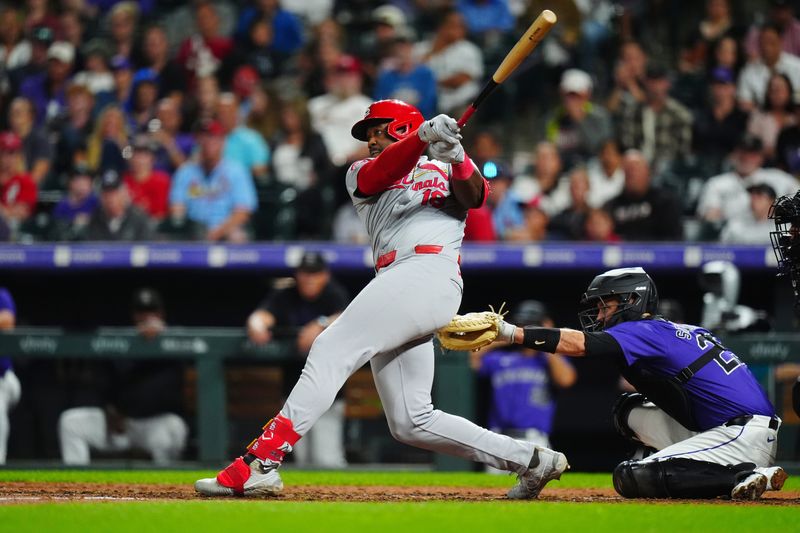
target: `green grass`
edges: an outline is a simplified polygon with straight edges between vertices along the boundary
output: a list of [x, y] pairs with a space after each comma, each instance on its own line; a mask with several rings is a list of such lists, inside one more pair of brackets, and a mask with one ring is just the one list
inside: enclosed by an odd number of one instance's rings
[[[475, 531], [488, 532], [548, 531], [594, 533], [605, 531], [765, 531], [793, 531], [800, 522], [800, 506], [751, 506], [700, 503], [652, 504], [637, 502], [607, 503], [531, 502], [481, 502], [435, 501], [408, 503], [297, 502], [268, 500], [189, 500], [185, 501], [48, 503], [0, 506], [0, 532], [70, 532], [103, 531], [149, 533], [169, 531], [256, 533], [260, 532], [341, 531], [350, 533], [393, 532], [413, 533], [457, 531], [461, 533]], [[514, 478], [471, 473], [339, 472], [309, 472], [286, 469], [282, 474], [287, 485], [352, 485], [508, 487]], [[166, 471], [19, 471], [0, 471], [0, 484], [11, 481], [125, 483], [188, 483], [214, 472]], [[610, 475], [570, 473], [554, 486], [569, 487], [610, 487]], [[784, 490], [797, 490], [800, 484], [791, 477]]]

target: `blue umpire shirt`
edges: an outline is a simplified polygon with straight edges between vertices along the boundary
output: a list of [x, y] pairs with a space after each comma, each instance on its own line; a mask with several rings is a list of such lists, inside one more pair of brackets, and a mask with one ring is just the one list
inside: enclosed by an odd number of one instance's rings
[[[690, 399], [697, 423], [703, 431], [722, 425], [731, 419], [743, 415], [756, 415], [773, 416], [775, 411], [765, 392], [747, 366], [732, 351], [724, 350], [719, 356], [703, 367], [683, 385]], [[663, 376], [675, 376], [714, 346], [703, 335], [711, 335], [708, 330], [695, 326], [675, 323], [661, 319], [623, 322], [604, 331], [616, 340], [622, 350], [627, 366], [637, 362], [653, 373]]]
[[249, 171], [235, 161], [223, 158], [210, 173], [206, 174], [202, 166], [195, 162], [187, 162], [179, 168], [174, 177], [170, 193], [170, 205], [180, 204], [186, 206], [188, 218], [211, 229], [218, 227], [237, 209], [243, 209], [251, 212], [255, 210], [257, 203], [255, 188]]

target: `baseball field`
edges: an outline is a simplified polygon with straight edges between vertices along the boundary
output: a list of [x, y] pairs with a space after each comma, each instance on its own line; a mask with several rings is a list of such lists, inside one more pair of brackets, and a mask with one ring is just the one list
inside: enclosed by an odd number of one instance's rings
[[0, 471], [0, 532], [106, 531], [147, 533], [166, 531], [345, 531], [349, 532], [486, 531], [663, 531], [796, 531], [800, 520], [800, 480], [791, 477], [781, 492], [766, 493], [764, 499], [754, 502], [626, 501], [615, 495], [608, 474], [568, 473], [545, 489], [538, 501], [514, 502], [503, 499], [514, 478], [476, 473], [376, 472], [311, 472], [286, 470], [282, 473], [287, 488], [281, 497], [266, 500], [201, 498], [195, 495], [192, 484], [195, 479], [215, 474], [209, 471]]

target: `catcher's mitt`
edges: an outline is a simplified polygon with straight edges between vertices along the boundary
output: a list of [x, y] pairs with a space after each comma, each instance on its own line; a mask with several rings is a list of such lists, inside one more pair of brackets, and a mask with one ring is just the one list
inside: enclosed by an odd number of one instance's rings
[[473, 312], [463, 315], [457, 315], [445, 326], [438, 330], [437, 336], [442, 347], [449, 350], [464, 351], [474, 351], [493, 342], [497, 337], [500, 331], [500, 324], [505, 314], [502, 305], [496, 313], [490, 305], [490, 311], [478, 312]]

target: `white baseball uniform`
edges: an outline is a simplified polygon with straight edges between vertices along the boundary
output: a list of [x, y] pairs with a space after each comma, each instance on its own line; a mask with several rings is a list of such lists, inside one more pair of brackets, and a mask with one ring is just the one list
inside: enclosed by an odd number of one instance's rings
[[459, 309], [463, 288], [459, 265], [459, 255], [467, 212], [457, 201], [450, 187], [451, 166], [422, 156], [410, 173], [379, 194], [364, 199], [356, 194], [358, 172], [370, 159], [355, 162], [347, 171], [346, 186], [371, 239], [377, 275], [356, 297], [346, 309], [314, 342], [301, 375], [280, 413], [292, 421], [297, 434], [303, 436], [331, 405], [337, 392], [353, 372], [369, 361], [391, 432], [399, 441], [422, 448], [458, 456], [519, 473], [526, 471], [534, 451], [534, 444], [488, 431], [465, 419], [433, 409], [431, 397], [434, 371], [433, 333], [452, 319]]

